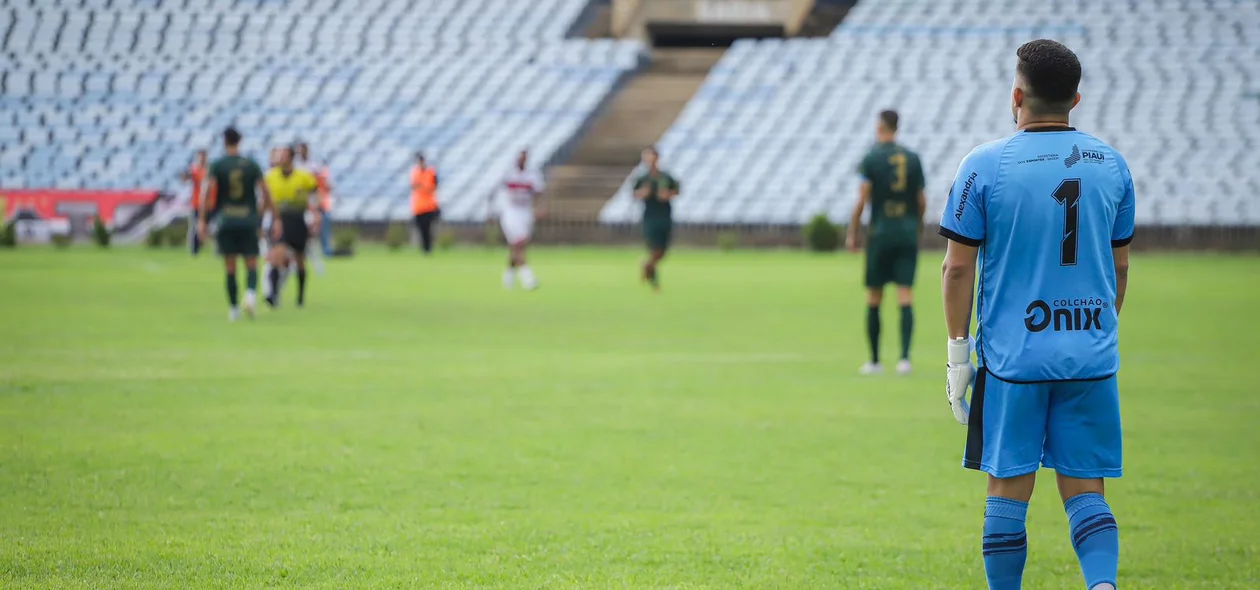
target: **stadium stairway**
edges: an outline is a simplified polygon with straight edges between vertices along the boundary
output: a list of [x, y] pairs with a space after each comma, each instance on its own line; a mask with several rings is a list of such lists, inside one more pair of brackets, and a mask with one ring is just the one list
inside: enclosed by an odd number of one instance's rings
[[829, 37], [835, 29], [844, 19], [857, 0], [817, 0], [811, 10], [806, 16], [796, 36], [801, 37]]
[[[628, 173], [638, 165], [642, 148], [656, 143], [673, 122], [707, 77], [709, 71], [720, 59], [725, 49], [659, 48], [653, 50], [650, 65], [625, 83], [621, 90], [609, 100], [603, 111], [580, 139], [567, 162], [548, 169], [549, 224], [594, 223], [609, 194], [616, 192]], [[668, 166], [668, 154], [664, 154], [664, 164]]]

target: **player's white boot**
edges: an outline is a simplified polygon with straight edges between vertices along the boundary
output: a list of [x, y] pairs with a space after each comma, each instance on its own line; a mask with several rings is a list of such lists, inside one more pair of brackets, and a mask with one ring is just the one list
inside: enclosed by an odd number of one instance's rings
[[229, 311], [229, 322], [235, 322], [239, 319], [240, 313], [239, 309], [236, 307], [232, 307]]
[[502, 278], [502, 282], [504, 289], [511, 289], [515, 286], [516, 274], [515, 269], [509, 267], [509, 268], [505, 270]]
[[878, 375], [883, 373], [881, 364], [871, 362], [867, 362], [860, 367], [859, 372], [862, 375]]
[[538, 281], [531, 268], [527, 266], [522, 266], [519, 273], [522, 286], [527, 290], [531, 291], [538, 288]]
[[912, 370], [912, 365], [908, 359], [902, 359], [897, 362], [896, 369], [897, 374], [905, 376], [910, 374]]
[[253, 290], [247, 290], [244, 295], [243, 304], [243, 308], [246, 315], [249, 319], [254, 319], [257, 302], [257, 293]]

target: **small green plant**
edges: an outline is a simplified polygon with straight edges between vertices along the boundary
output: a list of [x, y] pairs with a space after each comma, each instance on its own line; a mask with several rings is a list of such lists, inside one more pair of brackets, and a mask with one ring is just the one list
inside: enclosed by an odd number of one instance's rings
[[168, 247], [175, 248], [179, 248], [183, 247], [187, 244], [189, 227], [188, 222], [182, 221], [176, 221], [169, 224], [164, 230], [165, 243]]
[[813, 217], [804, 229], [804, 237], [806, 245], [813, 252], [833, 252], [840, 246], [840, 237], [839, 228], [830, 221], [826, 215], [820, 214]]
[[164, 229], [154, 226], [148, 230], [145, 242], [147, 247], [152, 248], [159, 248], [163, 245], [165, 234]]
[[93, 240], [100, 248], [108, 248], [111, 242], [112, 234], [110, 230], [106, 226], [100, 217], [95, 217], [93, 225]]
[[390, 251], [398, 251], [407, 245], [410, 239], [406, 225], [398, 222], [392, 222], [387, 228], [385, 238], [385, 242]]
[[13, 222], [9, 222], [0, 227], [0, 247], [12, 248], [17, 245], [16, 224]]
[[353, 228], [344, 228], [336, 231], [333, 238], [334, 254], [340, 256], [352, 255], [358, 238], [358, 231]]
[[737, 232], [729, 231], [719, 232], [716, 238], [718, 248], [723, 251], [733, 251], [739, 247], [740, 237]]
[[51, 241], [57, 248], [62, 249], [67, 248], [74, 242], [70, 233], [55, 233], [51, 235]]
[[437, 247], [442, 250], [451, 250], [456, 244], [457, 240], [454, 232], [448, 230], [444, 230], [437, 235], [436, 242]]

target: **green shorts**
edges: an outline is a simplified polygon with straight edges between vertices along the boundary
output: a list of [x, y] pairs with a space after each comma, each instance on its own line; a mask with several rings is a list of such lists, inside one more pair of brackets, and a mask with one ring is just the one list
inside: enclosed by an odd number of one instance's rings
[[648, 248], [652, 250], [665, 250], [669, 247], [672, 235], [672, 221], [668, 220], [661, 221], [655, 220], [643, 220], [643, 235]]
[[216, 233], [216, 237], [219, 253], [224, 256], [259, 256], [259, 239], [258, 230], [252, 227], [220, 227]]
[[865, 285], [869, 288], [881, 288], [890, 282], [900, 286], [908, 287], [913, 285], [916, 272], [918, 249], [917, 244], [910, 242], [884, 242], [873, 240], [866, 247], [866, 260]]

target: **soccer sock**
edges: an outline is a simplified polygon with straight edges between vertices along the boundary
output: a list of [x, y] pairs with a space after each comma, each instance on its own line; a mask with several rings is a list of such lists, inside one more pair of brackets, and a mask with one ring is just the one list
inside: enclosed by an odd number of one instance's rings
[[659, 285], [657, 269], [656, 265], [650, 263], [644, 268], [646, 269], [645, 273], [647, 279], [651, 285], [655, 286]]
[[268, 297], [274, 298], [278, 296], [279, 292], [280, 270], [279, 268], [272, 266], [268, 273], [268, 278], [270, 286]]
[[900, 318], [901, 346], [902, 344], [901, 355], [901, 359], [909, 359], [909, 355], [912, 335], [913, 331], [914, 318], [912, 306], [901, 306]]
[[988, 585], [991, 590], [1019, 590], [1022, 583], [1022, 577], [1027, 557], [1026, 518], [1028, 503], [990, 495], [986, 502], [982, 551]]
[[258, 284], [258, 271], [255, 267], [254, 269], [247, 269], [247, 273], [246, 288], [247, 292], [256, 292]]
[[304, 268], [299, 268], [297, 272], [298, 288], [297, 303], [301, 306], [304, 302], [307, 273]]
[[1087, 588], [1094, 588], [1101, 584], [1110, 584], [1115, 587], [1118, 573], [1119, 545], [1118, 527], [1110, 508], [1102, 495], [1095, 493], [1085, 493], [1073, 497], [1065, 502], [1064, 507], [1069, 520], [1072, 542], [1078, 557]]
[[870, 346], [872, 363], [879, 364], [879, 353], [880, 321], [879, 306], [869, 306], [867, 316], [867, 325], [868, 339]]
[[236, 308], [238, 304], [238, 285], [235, 273], [226, 273], [226, 289], [231, 307]]

